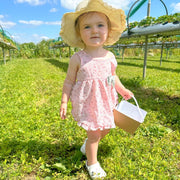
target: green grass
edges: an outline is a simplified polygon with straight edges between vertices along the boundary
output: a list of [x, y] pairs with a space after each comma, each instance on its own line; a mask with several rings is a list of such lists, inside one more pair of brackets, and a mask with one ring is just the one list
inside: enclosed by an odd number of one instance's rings
[[[0, 63], [0, 179], [46, 179], [85, 180], [89, 178], [85, 168], [85, 157], [81, 155], [79, 150], [86, 136], [85, 132], [82, 128], [78, 127], [71, 114], [71, 104], [68, 105], [68, 116], [67, 120], [60, 120], [59, 115], [59, 110], [63, 83], [68, 65], [68, 59], [34, 59], [28, 60], [18, 59], [14, 59], [6, 64]], [[159, 57], [148, 57], [146, 79], [142, 81], [142, 76], [143, 58], [126, 58], [123, 63], [119, 58], [118, 63], [117, 73], [125, 86], [134, 92], [140, 106], [148, 112], [144, 123], [138, 129], [134, 137], [130, 135], [118, 128], [114, 129], [100, 142], [98, 158], [102, 166], [108, 174], [106, 179], [121, 180], [176, 180], [180, 179], [179, 170], [180, 172], [180, 135], [179, 131], [180, 127], [180, 88], [179, 84], [180, 80], [180, 57], [172, 57], [168, 60], [164, 60], [161, 67], [159, 65]]]

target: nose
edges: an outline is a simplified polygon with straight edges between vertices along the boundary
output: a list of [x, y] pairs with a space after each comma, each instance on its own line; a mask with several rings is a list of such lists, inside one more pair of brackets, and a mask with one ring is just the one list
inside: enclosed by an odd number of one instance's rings
[[98, 29], [96, 26], [93, 26], [92, 28], [92, 32], [95, 33], [97, 33]]

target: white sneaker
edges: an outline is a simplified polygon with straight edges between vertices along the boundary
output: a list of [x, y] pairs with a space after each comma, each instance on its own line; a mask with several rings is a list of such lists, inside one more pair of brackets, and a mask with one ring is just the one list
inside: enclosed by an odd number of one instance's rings
[[81, 146], [80, 150], [84, 156], [86, 153], [86, 142], [88, 138], [86, 138], [83, 145]]
[[98, 161], [96, 164], [95, 164], [88, 166], [87, 165], [87, 161], [86, 163], [86, 167], [88, 171], [90, 176], [92, 179], [99, 178], [104, 179], [102, 178], [106, 177], [107, 174], [106, 173], [101, 167]]

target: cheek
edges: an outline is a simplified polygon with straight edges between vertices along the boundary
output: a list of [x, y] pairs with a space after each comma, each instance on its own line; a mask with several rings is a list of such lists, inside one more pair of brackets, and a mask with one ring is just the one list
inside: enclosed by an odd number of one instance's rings
[[81, 36], [86, 36], [87, 35], [87, 31], [83, 30], [85, 31], [81, 31]]
[[102, 31], [102, 34], [104, 37], [108, 37], [109, 34], [107, 30], [103, 30], [105, 31]]
[[88, 34], [87, 32], [81, 32], [80, 35], [81, 40], [84, 42], [88, 41], [87, 40]]
[[88, 32], [90, 31], [81, 31], [80, 34], [81, 37], [84, 38], [88, 37], [90, 33]]
[[108, 34], [109, 29], [106, 27], [105, 27], [102, 29], [102, 33], [107, 34]]

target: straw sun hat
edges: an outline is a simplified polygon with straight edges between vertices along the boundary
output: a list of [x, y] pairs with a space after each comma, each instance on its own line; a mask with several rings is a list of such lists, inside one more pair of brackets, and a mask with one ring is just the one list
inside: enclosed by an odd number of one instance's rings
[[118, 40], [126, 26], [126, 24], [125, 15], [123, 10], [114, 8], [101, 0], [82, 0], [77, 7], [75, 12], [73, 12], [65, 13], [62, 19], [62, 21], [60, 35], [65, 42], [69, 45], [73, 47], [78, 47], [83, 48], [84, 46], [83, 42], [77, 34], [75, 27], [75, 22], [78, 17], [84, 13], [91, 12], [100, 12], [104, 14], [109, 18], [110, 22], [110, 27], [111, 27], [108, 38], [105, 44], [106, 45], [110, 45], [114, 44]]

